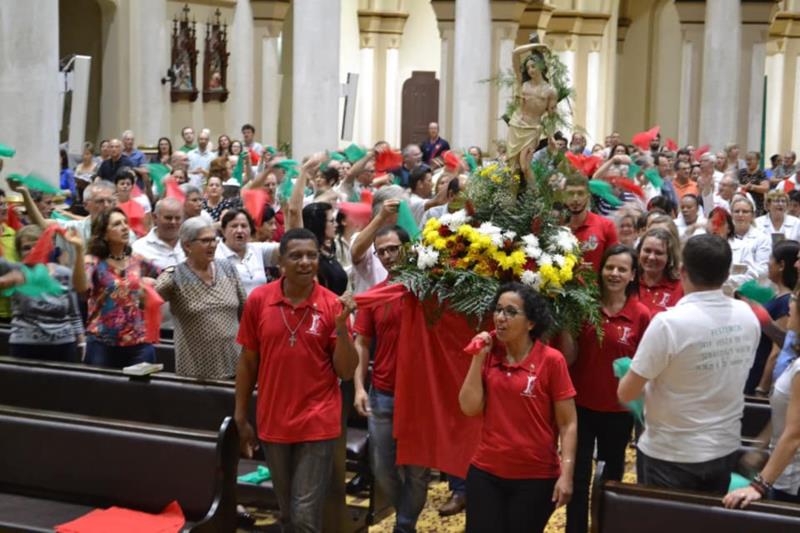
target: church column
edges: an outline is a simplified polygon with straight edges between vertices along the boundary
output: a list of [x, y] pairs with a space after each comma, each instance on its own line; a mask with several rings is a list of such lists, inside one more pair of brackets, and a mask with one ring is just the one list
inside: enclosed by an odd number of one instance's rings
[[455, 34], [455, 0], [430, 0], [437, 18], [437, 24], [441, 41], [441, 56], [439, 80], [439, 114], [438, 119], [441, 135], [446, 138], [451, 138], [453, 130], [453, 85]]
[[698, 135], [698, 119], [700, 115], [700, 98], [703, 73], [702, 67], [705, 26], [704, 22], [705, 10], [705, 1], [681, 1], [676, 3], [681, 29], [681, 81], [678, 132], [677, 141], [680, 147], [690, 144], [697, 146], [704, 142]]
[[765, 153], [769, 155], [792, 149], [796, 151], [800, 143], [800, 12], [780, 12], [774, 18], [769, 31], [770, 38], [767, 44], [767, 59], [766, 63], [767, 83], [767, 108]]
[[743, 143], [741, 149], [761, 151], [762, 128], [764, 93], [764, 82], [766, 58], [766, 46], [774, 4], [744, 0], [741, 4], [741, 14], [742, 22], [741, 37], [740, 108], [744, 111], [738, 114], [738, 140]]
[[58, 184], [59, 169], [58, 148], [59, 143], [58, 116], [60, 112], [58, 91], [59, 47], [59, 21], [58, 10], [50, 0], [30, 0], [26, 2], [0, 2], [0, 31], [4, 45], [10, 53], [4, 53], [0, 62], [0, 97], [5, 104], [0, 115], [0, 142], [11, 146], [17, 150], [14, 158], [4, 160], [4, 175], [14, 172], [24, 173], [37, 172], [54, 184]]
[[252, 94], [257, 95], [254, 112], [258, 131], [257, 137], [263, 144], [277, 147], [279, 143], [278, 132], [282, 78], [280, 69], [281, 57], [281, 40], [284, 20], [289, 7], [289, 0], [251, 0], [255, 30], [254, 47], [256, 70], [255, 86]]
[[384, 140], [394, 147], [400, 144], [400, 119], [401, 103], [399, 71], [399, 48], [408, 13], [400, 11], [386, 11], [358, 10], [360, 36], [360, 72], [357, 114], [358, 118], [358, 137], [361, 144], [370, 145], [379, 140]]
[[489, 116], [494, 113], [489, 109], [490, 101], [489, 85], [485, 80], [491, 77], [490, 63], [485, 61], [486, 51], [491, 49], [491, 33], [489, 0], [459, 0], [455, 6], [455, 41], [453, 78], [455, 82], [453, 89], [453, 129], [451, 137], [453, 147], [461, 147], [475, 144], [482, 147], [489, 146]]
[[229, 34], [231, 48], [230, 81], [229, 85], [230, 95], [229, 100], [228, 131], [238, 133], [242, 125], [246, 123], [252, 123], [255, 119], [253, 102], [254, 98], [255, 69], [254, 54], [254, 23], [250, 0], [237, 0], [233, 20]]
[[520, 45], [528, 43], [533, 32], [539, 35], [540, 42], [544, 42], [549, 22], [551, 18], [554, 8], [544, 2], [544, 0], [529, 1], [521, 17], [516, 40], [516, 44]]
[[706, 3], [705, 16], [706, 26], [704, 39], [703, 66], [699, 131], [699, 142], [711, 144], [712, 150], [717, 150], [737, 138], [737, 118], [739, 107], [740, 51], [741, 20], [739, 0], [718, 0]]
[[[515, 67], [512, 56], [519, 29], [519, 22], [526, 7], [526, 2], [514, 0], [492, 0], [491, 4], [492, 30], [492, 52], [491, 77], [513, 77]], [[489, 145], [481, 147], [485, 151], [494, 151], [494, 142], [506, 139], [507, 133], [507, 126], [501, 117], [505, 114], [507, 105], [513, 96], [512, 86], [505, 84], [496, 83], [491, 84], [490, 88], [491, 106]]]
[[295, 158], [299, 159], [310, 154], [338, 146], [339, 128], [339, 98], [340, 90], [339, 65], [341, 0], [328, 0], [321, 2], [314, 0], [294, 0], [293, 34], [292, 133], [292, 151]]

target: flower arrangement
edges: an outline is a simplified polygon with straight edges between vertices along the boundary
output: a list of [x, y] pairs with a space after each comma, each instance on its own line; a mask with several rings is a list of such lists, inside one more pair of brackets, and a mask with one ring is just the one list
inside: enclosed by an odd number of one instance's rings
[[[395, 280], [403, 284], [421, 300], [433, 296], [453, 310], [480, 319], [488, 315], [495, 292], [501, 283], [519, 281], [533, 288], [547, 298], [553, 311], [557, 328], [577, 331], [586, 320], [598, 325], [599, 316], [594, 272], [582, 266], [579, 242], [568, 228], [560, 224], [556, 188], [550, 184], [558, 173], [534, 162], [532, 179], [524, 180], [509, 166], [497, 162], [474, 172], [468, 179], [463, 208], [427, 221], [417, 242], [411, 244], [406, 262], [395, 271]], [[573, 171], [567, 163], [558, 167], [563, 172]]]

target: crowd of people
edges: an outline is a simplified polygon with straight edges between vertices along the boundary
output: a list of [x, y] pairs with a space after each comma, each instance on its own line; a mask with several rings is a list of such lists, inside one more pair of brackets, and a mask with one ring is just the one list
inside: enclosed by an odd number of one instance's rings
[[[319, 531], [336, 439], [342, 431], [342, 382], [354, 381], [356, 413], [367, 417], [372, 474], [396, 510], [396, 531], [413, 531], [425, 503], [430, 472], [426, 465], [397, 464], [393, 427], [397, 345], [402, 301], [393, 300], [375, 308], [357, 309], [352, 296], [385, 289], [411, 238], [397, 218], [405, 203], [419, 229], [430, 219], [458, 209], [472, 169], [506, 162], [502, 147], [490, 161], [477, 146], [455, 155], [432, 122], [427, 138], [396, 153], [383, 141], [363, 151], [337, 150], [304, 156], [299, 164], [277, 148], [258, 144], [254, 126], [243, 125], [240, 140], [184, 127], [178, 149], [164, 136], [150, 157], [137, 148], [131, 130], [96, 147], [88, 142], [74, 167], [63, 152], [59, 195], [8, 179], [21, 202], [12, 207], [1, 194], [0, 288], [11, 288], [27, 282], [20, 264], [43, 237], [54, 244], [44, 265], [65, 291], [60, 295], [31, 296], [20, 292], [0, 299], [0, 315], [11, 319], [10, 355], [120, 368], [155, 359], [151, 321], [153, 302], [160, 304], [161, 329], [173, 332], [177, 374], [203, 379], [236, 379], [236, 419], [245, 455], [262, 446], [270, 468], [283, 522], [298, 531]], [[763, 440], [773, 453], [748, 487], [725, 495], [725, 505], [742, 506], [761, 497], [800, 502], [800, 395], [797, 290], [800, 225], [800, 171], [793, 151], [773, 158], [764, 170], [759, 152], [740, 153], [735, 143], [715, 154], [702, 149], [665, 147], [657, 134], [644, 143], [626, 144], [616, 132], [592, 148], [577, 132], [569, 139], [559, 134], [540, 143], [531, 160], [555, 168], [569, 160], [596, 161], [588, 171], [572, 172], [553, 183], [561, 189], [563, 221], [580, 241], [584, 265], [598, 275], [600, 323], [546, 337], [552, 320], [544, 298], [521, 282], [503, 285], [495, 296], [492, 328], [474, 338], [474, 355], [457, 402], [465, 416], [483, 415], [482, 437], [465, 479], [449, 476], [451, 499], [439, 510], [443, 516], [466, 511], [467, 531], [542, 531], [556, 506], [567, 505], [567, 532], [587, 532], [592, 460], [604, 461], [606, 479], [622, 479], [626, 449], [636, 434], [638, 482], [650, 485], [725, 493], [739, 457], [740, 423], [746, 393], [771, 397], [774, 424]], [[773, 288], [773, 296], [763, 306], [748, 300], [743, 288]], [[626, 405], [644, 397], [643, 432]], [[250, 396], [257, 385], [257, 429], [247, 423]], [[630, 371], [619, 381], [613, 361], [632, 356]]]

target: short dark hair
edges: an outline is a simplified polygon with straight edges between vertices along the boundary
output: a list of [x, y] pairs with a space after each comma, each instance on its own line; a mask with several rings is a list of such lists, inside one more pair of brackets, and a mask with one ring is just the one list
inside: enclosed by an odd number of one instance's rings
[[657, 209], [662, 211], [666, 214], [674, 216], [676, 213], [676, 207], [672, 200], [667, 197], [662, 195], [658, 195], [650, 199], [647, 205], [648, 212]]
[[276, 214], [275, 210], [269, 205], [265, 205], [260, 222], [262, 225], [267, 222], [275, 218]]
[[415, 189], [419, 182], [423, 180], [426, 175], [432, 172], [430, 167], [426, 164], [422, 164], [417, 167], [413, 169], [409, 175], [408, 183], [410, 191], [414, 192]]
[[396, 225], [388, 225], [381, 227], [376, 233], [373, 242], [379, 238], [391, 234], [396, 234], [401, 243], [405, 244], [410, 242], [410, 237], [406, 230], [400, 226]]
[[565, 183], [565, 187], [580, 187], [585, 188], [587, 191], [589, 187], [589, 181], [587, 177], [581, 174], [577, 173], [570, 173], [566, 178]]
[[609, 258], [613, 256], [627, 254], [631, 260], [631, 268], [634, 275], [633, 279], [628, 285], [625, 292], [627, 296], [638, 294], [639, 287], [638, 283], [639, 273], [638, 261], [637, 254], [635, 250], [623, 244], [615, 244], [605, 250], [600, 263], [599, 272], [599, 277], [598, 282], [602, 292], [604, 288], [602, 273], [604, 267]]
[[293, 228], [283, 234], [280, 241], [279, 248], [279, 252], [281, 256], [285, 255], [290, 242], [296, 240], [309, 240], [314, 242], [317, 248], [319, 248], [319, 244], [314, 234], [306, 228]]
[[798, 278], [798, 274], [797, 270], [794, 266], [800, 249], [800, 243], [792, 240], [784, 240], [774, 245], [772, 252], [772, 256], [777, 263], [783, 263], [783, 269], [781, 279], [784, 286], [793, 289], [797, 283]]
[[447, 193], [455, 196], [459, 194], [461, 190], [461, 185], [460, 181], [457, 177], [453, 177], [448, 183], [448, 188]]
[[302, 211], [303, 227], [310, 231], [315, 237], [321, 248], [325, 240], [325, 232], [327, 224], [327, 218], [328, 214], [333, 208], [331, 204], [326, 202], [314, 202], [305, 206]]
[[242, 126], [241, 130], [242, 134], [245, 130], [250, 130], [253, 134], [256, 131], [253, 125], [248, 123], [247, 123]]
[[692, 236], [685, 244], [682, 255], [683, 265], [689, 279], [693, 284], [699, 287], [711, 287], [718, 288], [726, 281], [729, 275], [732, 258], [732, 253], [729, 243], [724, 239], [716, 235], [708, 234]]
[[[91, 222], [91, 234], [88, 246], [88, 253], [102, 260], [107, 258], [110, 254], [108, 243], [105, 236], [109, 225], [112, 214], [118, 213], [123, 215], [127, 221], [127, 216], [123, 210], [116, 206], [107, 212], [102, 212]], [[130, 255], [131, 251], [130, 243], [125, 246], [125, 253]]]
[[181, 135], [183, 135], [187, 129], [192, 129], [190, 130], [194, 131], [194, 128], [191, 126], [184, 126], [181, 130]]
[[512, 282], [501, 285], [496, 293], [491, 308], [493, 311], [496, 307], [499, 299], [503, 294], [510, 292], [516, 293], [523, 300], [523, 310], [527, 319], [535, 324], [529, 333], [531, 340], [536, 341], [552, 327], [553, 321], [548, 303], [540, 294], [528, 286], [518, 282]]
[[114, 181], [115, 185], [120, 181], [125, 179], [130, 180], [133, 185], [136, 181], [136, 175], [132, 168], [127, 166], [124, 166], [119, 168], [116, 172], [114, 177]]
[[794, 189], [794, 190], [788, 192], [789, 201], [792, 201], [800, 203], [800, 190]]
[[684, 199], [688, 198], [694, 200], [695, 203], [699, 205], [699, 199], [697, 195], [691, 193], [687, 193], [682, 196], [680, 200], [682, 201]]
[[256, 230], [255, 224], [253, 219], [251, 215], [245, 209], [239, 208], [232, 208], [227, 210], [221, 219], [221, 227], [223, 231], [231, 221], [236, 217], [241, 214], [245, 216], [247, 220], [250, 230], [251, 235], [255, 234]]
[[340, 177], [340, 173], [338, 168], [329, 166], [320, 172], [324, 178], [329, 185], [335, 185], [339, 181]]

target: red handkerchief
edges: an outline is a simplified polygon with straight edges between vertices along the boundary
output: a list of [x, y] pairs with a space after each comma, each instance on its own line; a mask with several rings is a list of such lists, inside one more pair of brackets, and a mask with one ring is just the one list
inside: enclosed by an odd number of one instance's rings
[[56, 533], [175, 533], [181, 530], [185, 522], [183, 513], [177, 501], [172, 501], [161, 513], [156, 515], [118, 507], [113, 507], [104, 510], [98, 509], [72, 521], [55, 527]]

